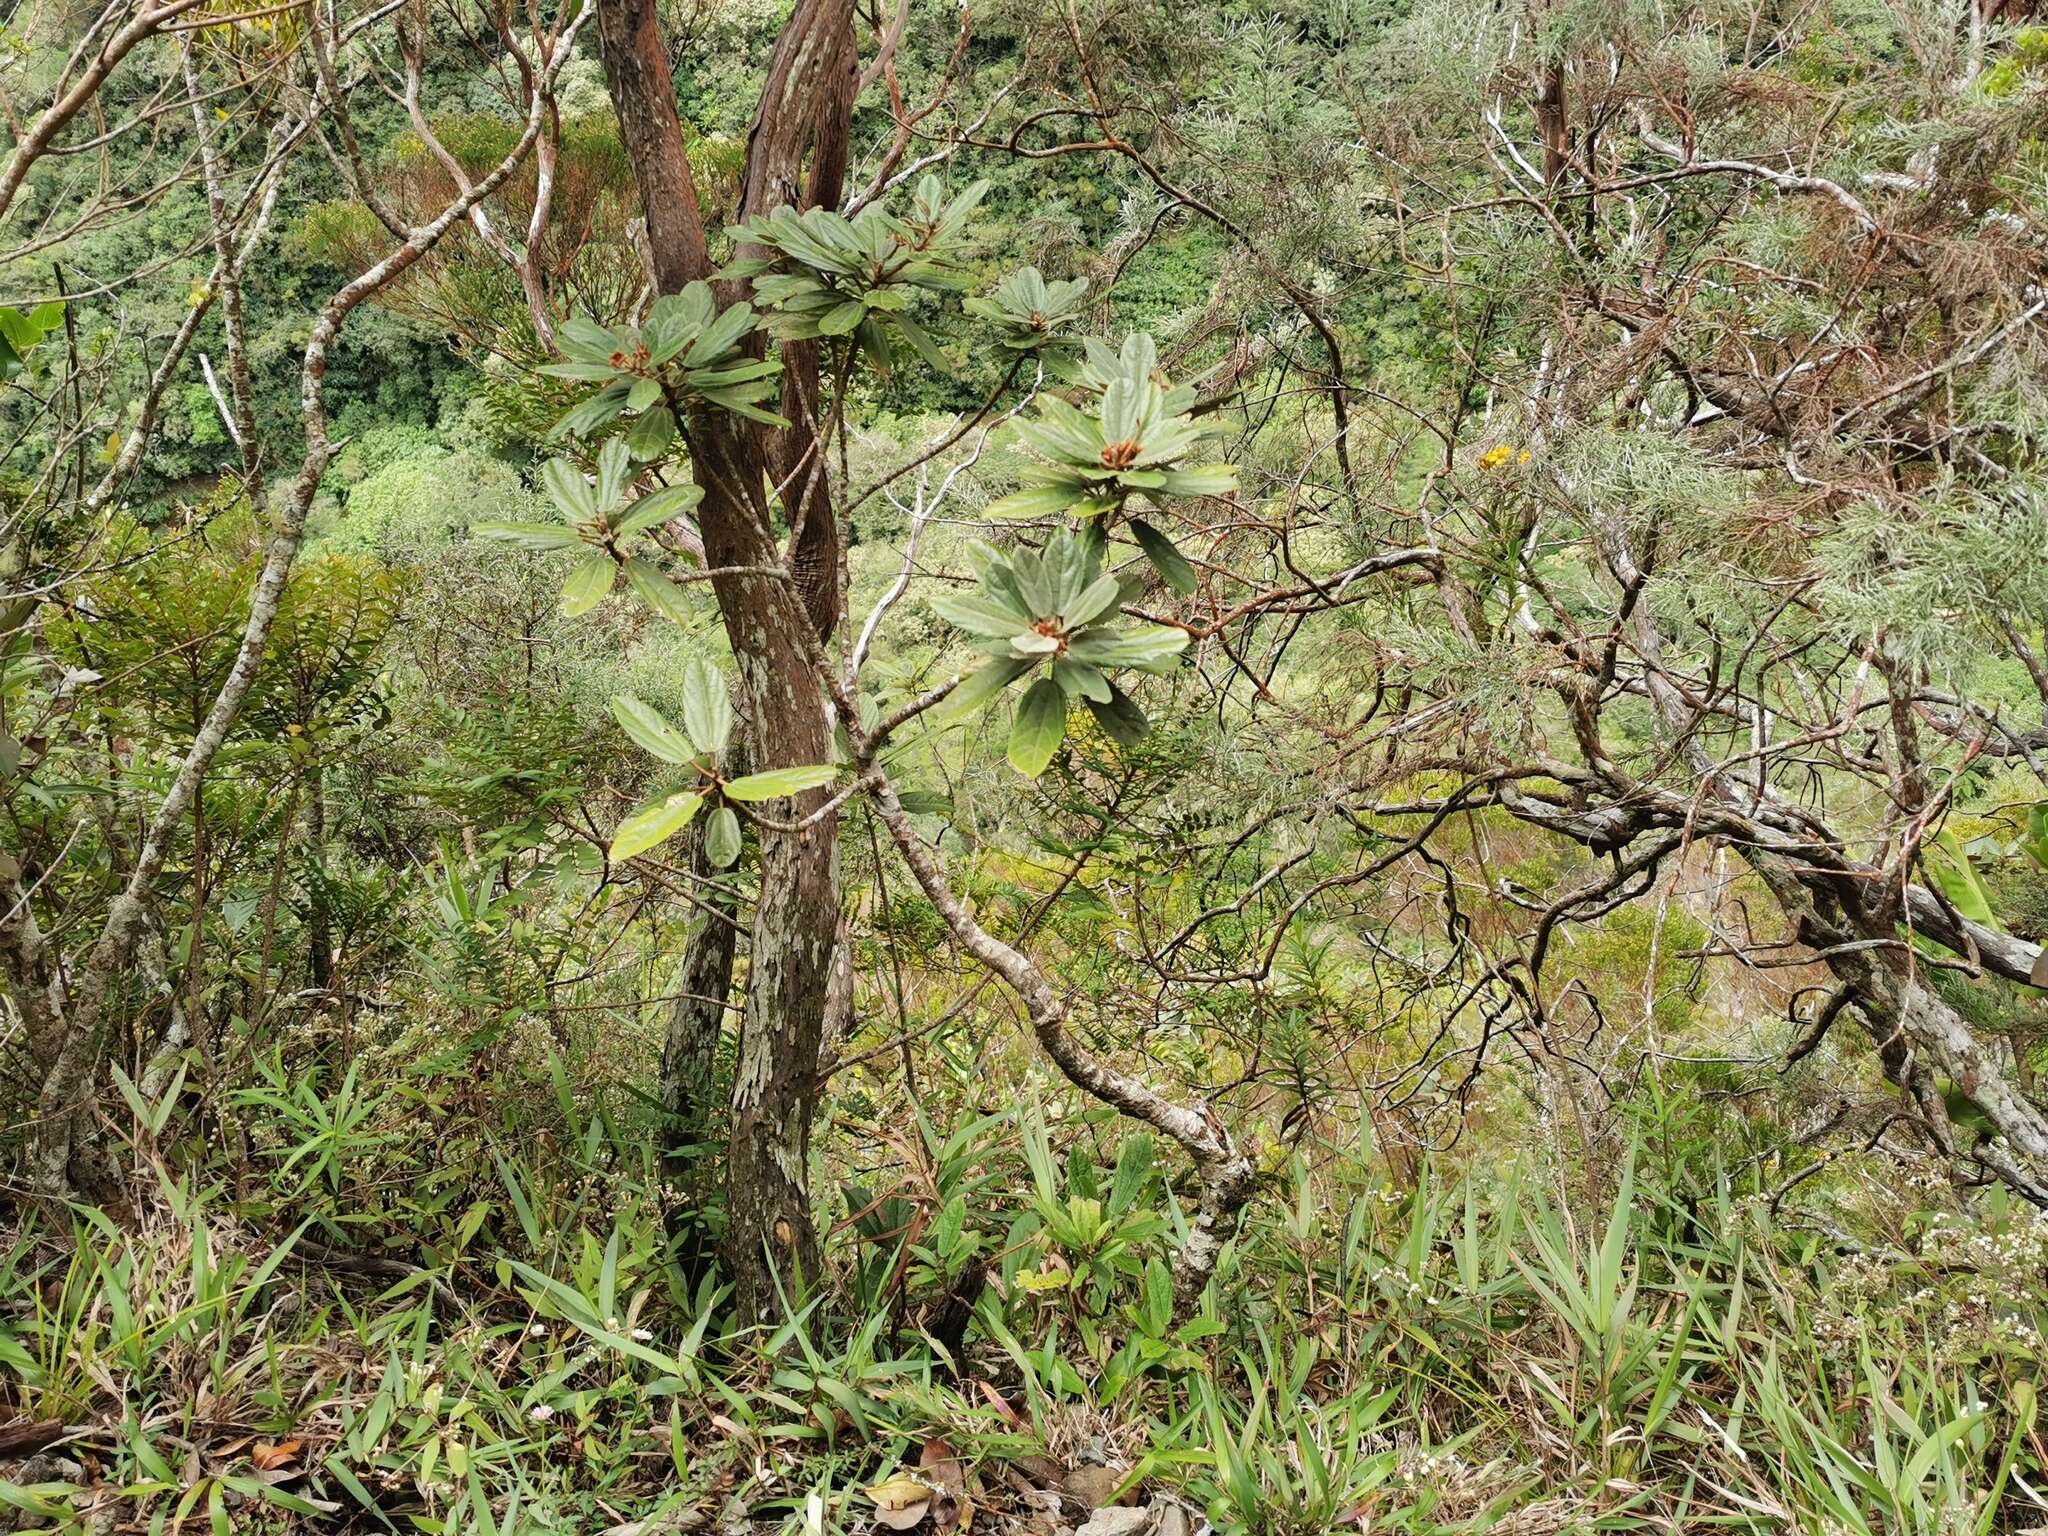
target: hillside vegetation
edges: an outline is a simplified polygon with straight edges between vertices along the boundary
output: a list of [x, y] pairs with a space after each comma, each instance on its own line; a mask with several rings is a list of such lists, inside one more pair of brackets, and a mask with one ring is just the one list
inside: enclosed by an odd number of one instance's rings
[[974, 1533], [1143, 1536], [1731, 1531], [1966, 1536], [2048, 1529], [2048, 1433], [2036, 1405], [2048, 1267], [2048, 28], [2028, 0], [392, 0], [24, 0], [0, 41], [0, 1527], [71, 1532]]

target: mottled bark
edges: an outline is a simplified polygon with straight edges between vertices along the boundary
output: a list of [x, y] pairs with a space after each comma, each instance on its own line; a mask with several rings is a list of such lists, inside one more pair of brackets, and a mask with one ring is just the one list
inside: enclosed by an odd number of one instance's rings
[[[742, 219], [751, 219], [783, 205], [839, 207], [848, 162], [851, 114], [859, 74], [850, 0], [803, 0], [778, 37], [750, 133], [740, 204]], [[796, 341], [781, 345], [783, 414], [792, 424], [784, 431], [753, 433], [790, 510], [792, 571], [819, 638], [830, 637], [843, 616], [838, 520], [820, 431], [830, 409], [823, 395], [818, 342]], [[759, 247], [741, 243], [739, 256], [765, 254]]]
[[702, 1146], [716, 1130], [716, 1055], [729, 1002], [738, 932], [729, 895], [715, 892], [704, 899], [712, 909], [688, 946], [666, 1029], [661, 1071], [661, 1101], [670, 1118], [667, 1148], [672, 1159]]
[[675, 107], [675, 93], [667, 52], [660, 35], [658, 0], [604, 0], [599, 9], [600, 51], [621, 133], [639, 190], [657, 286], [668, 294], [709, 275], [711, 268], [704, 228]]
[[37, 921], [28, 890], [22, 885], [20, 866], [11, 855], [0, 853], [0, 954], [0, 977], [26, 1033], [26, 1044], [31, 1061], [45, 1073], [59, 1054], [68, 1007], [62, 973], [53, 947]]
[[[708, 568], [781, 567], [792, 577], [718, 576], [712, 581], [736, 664], [756, 769], [828, 761], [832, 736], [814, 650], [840, 620], [839, 534], [818, 430], [825, 412], [815, 345], [783, 347], [782, 407], [793, 427], [772, 432], [711, 411], [682, 422], [696, 478], [706, 493], [697, 513]], [[839, 913], [836, 816], [794, 832], [761, 830], [759, 900], [753, 919], [727, 1150], [728, 1264], [742, 1316], [765, 1316], [779, 1307], [777, 1290], [818, 1272], [818, 1242], [805, 1177]], [[801, 0], [775, 44], [751, 133], [739, 212], [742, 219], [815, 199], [836, 204], [845, 167], [855, 68], [850, 0]], [[604, 0], [604, 63], [643, 204], [657, 286], [668, 293], [710, 274], [704, 236], [652, 0]], [[818, 791], [762, 808], [776, 821], [799, 820], [826, 798]], [[777, 485], [789, 516], [791, 548], [785, 558], [763, 483]]]
[[[2038, 1205], [2048, 1206], [2048, 1113], [2020, 1086], [2010, 1053], [1995, 1038], [1985, 1039], [1927, 983], [1927, 961], [1900, 942], [1888, 902], [1873, 908], [1854, 880], [1833, 881], [1804, 857], [1750, 850], [1745, 857], [1773, 892], [1801, 941], [1814, 949], [1850, 998], [1875, 1046], [1887, 1076], [1916, 1110], [1923, 1127], [1942, 1151], [1973, 1156], [2016, 1193]], [[2025, 979], [2041, 950], [2029, 943], [1971, 925], [1963, 932], [1930, 891], [1912, 886], [1906, 909], [1927, 919], [1942, 943], [1963, 952], [1976, 947], [1976, 934], [1998, 940], [1991, 953], [1977, 950], [1987, 970]], [[1944, 1083], [1978, 1111], [1994, 1132], [1976, 1147], [1957, 1147], [1944, 1096]]]
[[[1798, 807], [1784, 804], [1767, 784], [1755, 805], [1729, 775], [1698, 797], [1634, 782], [1627, 807], [1586, 803], [1620, 791], [1598, 771], [1549, 762], [1545, 769], [1572, 789], [1573, 805], [1558, 804], [1500, 785], [1497, 801], [1521, 820], [1560, 833], [1598, 851], [1622, 849], [1655, 830], [1723, 840], [1764, 880], [1799, 940], [1823, 963], [1845, 995], [1821, 1017], [1824, 1024], [1852, 1008], [1865, 1025], [1887, 1077], [1899, 1087], [1925, 1130], [1942, 1149], [1973, 1158], [2024, 1198], [2048, 1207], [2048, 1115], [2020, 1083], [2016, 1064], [2000, 1039], [1981, 1035], [1927, 983], [1930, 961], [1912, 950], [1901, 937], [1902, 925], [1972, 961], [1984, 972], [2022, 985], [2043, 974], [2044, 947], [1964, 919], [1925, 885], [1907, 884], [1902, 894], [1882, 870], [1851, 858]], [[1944, 1097], [1951, 1087], [1991, 1125], [1993, 1138], [1974, 1147], [1956, 1147]], [[1795, 1046], [1795, 1057], [1813, 1049], [1816, 1038]]]
[[[661, 1068], [660, 1099], [669, 1116], [667, 1150], [672, 1167], [693, 1166], [700, 1159], [704, 1145], [721, 1134], [721, 1096], [716, 1078], [716, 1056], [729, 1011], [739, 927], [738, 906], [733, 884], [735, 873], [712, 870], [707, 851], [702, 817], [689, 830], [689, 867], [698, 884], [704, 909], [701, 923], [687, 942], [666, 1029]], [[719, 770], [729, 778], [749, 771], [743, 752], [735, 742], [723, 756]]]
[[[753, 922], [727, 1153], [727, 1260], [742, 1315], [765, 1316], [777, 1309], [777, 1279], [786, 1287], [818, 1271], [818, 1245], [805, 1176], [838, 912], [837, 818], [829, 815], [800, 831], [760, 830], [759, 891]], [[713, 582], [736, 663], [756, 770], [828, 761], [832, 736], [812, 657], [811, 620], [789, 582], [758, 576], [719, 576]], [[696, 444], [696, 470], [707, 491], [699, 510], [709, 568], [772, 566], [779, 558], [765, 508], [749, 500], [759, 462], [730, 434], [706, 434]], [[825, 801], [820, 790], [762, 807], [776, 821], [797, 821]]]
[[[713, 1149], [722, 1148], [728, 1134], [724, 1116], [727, 1092], [717, 1073], [718, 1054], [728, 1014], [738, 936], [738, 906], [729, 877], [701, 887], [706, 913], [687, 944], [664, 1039], [659, 1094], [665, 1112], [662, 1151], [676, 1195], [668, 1219], [679, 1268], [692, 1284], [711, 1270], [717, 1257], [706, 1215], [723, 1166]], [[711, 874], [701, 818], [691, 829], [690, 868], [700, 878]], [[739, 772], [729, 755], [722, 767], [728, 774]]]

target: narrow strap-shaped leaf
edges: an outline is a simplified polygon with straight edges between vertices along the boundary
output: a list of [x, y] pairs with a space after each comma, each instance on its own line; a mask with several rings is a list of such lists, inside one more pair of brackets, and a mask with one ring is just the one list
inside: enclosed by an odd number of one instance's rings
[[535, 550], [556, 550], [582, 547], [583, 541], [576, 529], [563, 524], [492, 522], [472, 525], [470, 532], [477, 537], [516, 544]]

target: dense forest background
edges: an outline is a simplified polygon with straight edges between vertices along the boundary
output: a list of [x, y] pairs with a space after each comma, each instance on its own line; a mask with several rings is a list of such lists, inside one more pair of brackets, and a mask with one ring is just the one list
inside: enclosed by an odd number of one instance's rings
[[2048, 1449], [2035, 1398], [2048, 1286], [2048, 33], [2026, 0], [248, 0], [19, 0], [0, 35], [0, 1215], [0, 1503], [17, 1530], [583, 1532], [962, 1530], [1149, 1536], [1741, 1530], [1977, 1536], [2048, 1526]]

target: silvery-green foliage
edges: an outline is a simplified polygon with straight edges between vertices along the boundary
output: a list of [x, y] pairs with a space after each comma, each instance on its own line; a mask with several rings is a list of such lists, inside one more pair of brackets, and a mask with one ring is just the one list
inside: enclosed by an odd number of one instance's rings
[[673, 412], [715, 407], [773, 427], [787, 423], [763, 404], [781, 367], [774, 360], [756, 358], [746, 351], [747, 340], [760, 323], [751, 306], [743, 302], [720, 308], [709, 283], [697, 282], [654, 301], [641, 324], [606, 327], [579, 315], [562, 324], [556, 338], [568, 362], [546, 366], [540, 371], [557, 377], [603, 385], [564, 416], [556, 431], [584, 437], [627, 414], [636, 420], [628, 436], [637, 458], [656, 458], [677, 429]]
[[971, 281], [962, 264], [962, 237], [989, 184], [981, 180], [950, 196], [937, 175], [921, 179], [906, 214], [898, 215], [879, 202], [867, 204], [849, 218], [832, 209], [779, 207], [734, 232], [740, 240], [768, 248], [771, 255], [733, 263], [728, 275], [752, 277], [754, 297], [771, 313], [773, 329], [785, 339], [854, 338], [873, 367], [886, 371], [892, 365], [891, 338], [903, 341], [935, 371], [951, 371], [932, 339], [908, 312], [920, 293], [958, 291]]
[[582, 550], [584, 555], [571, 570], [561, 594], [561, 610], [571, 618], [590, 611], [610, 593], [622, 573], [631, 590], [664, 618], [687, 623], [692, 614], [680, 587], [656, 563], [661, 548], [652, 535], [661, 525], [695, 507], [702, 497], [701, 487], [688, 483], [662, 487], [628, 500], [633, 475], [632, 456], [626, 439], [614, 437], [601, 449], [594, 478], [566, 459], [551, 459], [542, 466], [541, 479], [550, 499], [565, 520], [560, 523], [478, 523], [473, 530], [478, 536], [508, 542], [537, 551]]
[[1870, 498], [1852, 507], [1814, 553], [1823, 582], [1820, 592], [1845, 643], [1860, 645], [1880, 635], [1891, 654], [1950, 675], [1970, 667], [2008, 619], [2031, 625], [2048, 606], [2048, 488], [2037, 479], [2015, 481], [1986, 489], [1951, 483], [1908, 508]]
[[1696, 440], [1666, 431], [1588, 426], [1565, 432], [1554, 439], [1543, 459], [1545, 471], [1571, 506], [1582, 509], [1589, 525], [1611, 517], [1633, 528], [1657, 527], [1682, 537], [1718, 533], [1722, 519], [1743, 501], [1741, 479], [1713, 461]]
[[1144, 714], [1106, 674], [1119, 669], [1159, 671], [1187, 645], [1187, 632], [1171, 626], [1123, 622], [1119, 609], [1127, 596], [1125, 582], [1103, 570], [1100, 531], [1058, 528], [1039, 551], [1021, 547], [1006, 554], [984, 544], [970, 551], [979, 579], [975, 589], [934, 599], [934, 610], [970, 635], [989, 660], [957, 689], [951, 704], [956, 712], [978, 706], [1016, 681], [1045, 668], [1020, 700], [1008, 747], [1011, 764], [1031, 777], [1043, 772], [1064, 736], [1068, 703], [1081, 700], [1112, 740], [1133, 744], [1148, 729]]

